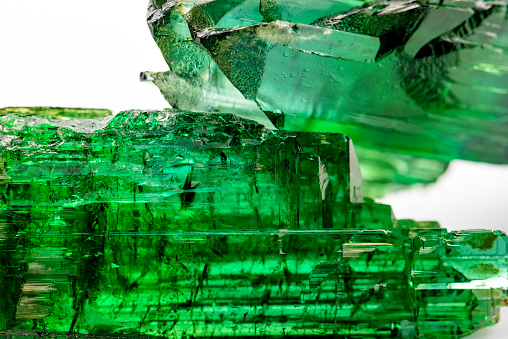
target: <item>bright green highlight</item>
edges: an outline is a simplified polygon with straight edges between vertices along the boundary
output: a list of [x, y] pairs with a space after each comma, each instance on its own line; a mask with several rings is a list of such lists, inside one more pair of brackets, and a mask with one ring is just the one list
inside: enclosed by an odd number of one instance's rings
[[176, 337], [327, 336], [377, 338], [431, 336], [455, 339], [497, 320], [496, 308], [505, 302], [507, 283], [507, 238], [503, 233], [486, 231], [447, 232], [435, 223], [418, 223], [408, 220], [394, 220], [390, 207], [363, 200], [360, 191], [361, 178], [352, 143], [346, 135], [304, 132], [273, 131], [257, 123], [231, 115], [174, 111], [130, 111], [95, 120], [87, 129], [81, 129], [88, 119], [53, 120], [14, 113], [0, 116], [4, 145], [0, 150], [2, 175], [0, 185], [0, 285], [5, 297], [0, 305], [0, 333], [71, 333], [101, 335], [170, 336]]

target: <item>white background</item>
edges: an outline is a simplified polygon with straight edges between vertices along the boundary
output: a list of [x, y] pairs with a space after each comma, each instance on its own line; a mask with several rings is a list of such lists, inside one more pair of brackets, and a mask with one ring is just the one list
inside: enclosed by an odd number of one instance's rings
[[[107, 108], [116, 112], [126, 109], [161, 109], [169, 106], [154, 85], [139, 82], [139, 71], [166, 71], [167, 67], [147, 28], [145, 17], [147, 0], [16, 0], [12, 1], [0, 0], [0, 107], [11, 106], [50, 106]], [[410, 218], [420, 220], [438, 220], [447, 229], [488, 228], [508, 230], [508, 166], [498, 166], [460, 161], [454, 161], [445, 175], [425, 189], [417, 188], [385, 197], [382, 201], [393, 206], [397, 218]], [[470, 338], [508, 338], [508, 312], [503, 312], [501, 323], [492, 328], [482, 330]]]

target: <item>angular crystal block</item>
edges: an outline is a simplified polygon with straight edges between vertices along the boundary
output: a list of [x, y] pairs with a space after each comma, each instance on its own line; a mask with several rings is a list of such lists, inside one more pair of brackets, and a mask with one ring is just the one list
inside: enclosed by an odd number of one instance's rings
[[351, 140], [343, 134], [273, 131], [255, 122], [232, 115], [175, 111], [130, 111], [95, 119], [37, 117], [16, 112], [0, 116], [2, 142], [0, 149], [0, 289], [6, 297], [0, 299], [0, 335], [51, 336], [170, 336], [175, 338], [285, 336], [328, 336], [374, 338], [407, 338], [426, 337], [457, 338], [497, 321], [498, 307], [505, 304], [508, 286], [507, 237], [503, 233], [477, 230], [448, 233], [436, 223], [419, 223], [409, 220], [395, 220], [390, 207], [362, 199], [360, 192], [361, 177]]
[[[191, 73], [198, 88], [212, 88], [215, 82], [225, 84], [225, 77], [249, 100], [256, 103], [278, 128], [300, 131], [339, 132], [350, 135], [357, 145], [368, 148], [382, 147], [386, 150], [444, 161], [458, 158], [496, 163], [506, 163], [506, 151], [496, 145], [507, 143], [505, 118], [508, 111], [508, 94], [504, 85], [508, 80], [506, 50], [508, 43], [505, 3], [454, 1], [429, 2], [401, 1], [319, 1], [315, 3], [282, 0], [218, 1], [153, 1], [149, 11], [149, 22], [154, 37], [171, 68], [172, 76], [188, 78]], [[174, 78], [157, 83], [163, 92], [171, 91]]]
[[[274, 131], [254, 122], [231, 115], [199, 113], [131, 111], [93, 121], [98, 130], [85, 130], [79, 121], [64, 121], [61, 126], [46, 119], [11, 114], [0, 117], [7, 143], [1, 155], [9, 185], [2, 186], [14, 195], [3, 200], [11, 206], [32, 206], [54, 212], [65, 208], [97, 203], [112, 204], [117, 216], [133, 217], [132, 211], [137, 211], [151, 227], [176, 228], [188, 231], [218, 229], [305, 229], [348, 228], [355, 219], [350, 216], [363, 209], [350, 204], [364, 202], [359, 188], [362, 180], [352, 143], [347, 136], [338, 134]], [[365, 211], [357, 215], [369, 215], [370, 203], [365, 203]], [[386, 210], [388, 214], [390, 220], [391, 210]], [[385, 227], [391, 227], [391, 220]]]

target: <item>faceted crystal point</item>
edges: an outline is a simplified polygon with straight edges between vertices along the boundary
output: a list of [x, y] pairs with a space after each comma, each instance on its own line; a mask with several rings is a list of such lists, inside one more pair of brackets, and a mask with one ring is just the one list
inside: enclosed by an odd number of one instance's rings
[[[155, 40], [160, 48], [171, 70], [166, 72], [142, 72], [141, 81], [149, 81], [158, 86], [167, 101], [175, 108], [192, 111], [207, 111], [227, 113], [233, 113], [246, 118], [254, 120], [270, 128], [287, 128], [287, 124], [280, 114], [267, 111], [263, 113], [254, 101], [246, 99], [224, 74], [211, 57], [201, 45], [192, 40], [191, 33], [182, 13], [186, 13], [185, 5], [171, 2], [163, 6], [154, 4], [149, 9], [148, 22]], [[421, 157], [421, 150], [418, 156], [391, 152], [388, 157], [386, 148], [375, 146], [371, 143], [359, 148], [358, 154], [364, 175], [365, 185], [369, 196], [378, 197], [415, 183], [426, 184], [434, 181], [445, 171], [446, 163], [435, 160], [426, 160]], [[339, 128], [335, 125], [321, 120], [304, 119], [299, 121], [299, 126], [294, 125], [294, 130], [324, 130], [349, 132], [351, 128]], [[310, 23], [328, 13], [322, 9], [311, 8], [304, 2], [295, 7], [291, 12], [298, 13], [297, 7], [307, 8], [305, 23]], [[328, 4], [334, 9], [345, 8], [340, 3], [332, 1]], [[424, 143], [415, 139], [411, 144], [415, 146]], [[269, 3], [263, 2], [265, 10], [272, 7]], [[216, 2], [208, 2], [209, 6], [218, 6]], [[359, 129], [352, 133], [362, 133]], [[241, 76], [237, 81], [243, 81]], [[294, 119], [287, 117], [287, 121]], [[401, 141], [401, 145], [408, 144]], [[404, 150], [408, 154], [411, 150]], [[267, 116], [272, 119], [273, 125]]]
[[[255, 0], [249, 1], [161, 2], [153, 3], [149, 21], [154, 37], [171, 67], [192, 60], [189, 65], [203, 73], [219, 70], [245, 97], [255, 102], [271, 118], [284, 113], [286, 118], [272, 120], [277, 127], [297, 131], [341, 132], [350, 135], [357, 145], [367, 148], [381, 147], [388, 151], [445, 161], [457, 158], [506, 164], [506, 148], [498, 146], [507, 144], [505, 118], [508, 111], [508, 98], [504, 86], [508, 79], [505, 51], [508, 46], [506, 5], [502, 3], [440, 2], [389, 1], [357, 2], [340, 2], [323, 0], [311, 4], [305, 1]], [[186, 31], [186, 41], [175, 39], [175, 32]], [[200, 58], [192, 58], [198, 50]]]
[[419, 223], [409, 220], [394, 220], [390, 207], [363, 200], [359, 190], [361, 178], [350, 138], [340, 134], [276, 131], [234, 115], [170, 111], [127, 111], [113, 117], [97, 118], [86, 129], [80, 118], [63, 121], [13, 113], [0, 116], [2, 143], [0, 150], [2, 176], [0, 181], [0, 288], [6, 298], [0, 299], [0, 335], [59, 336], [170, 336], [176, 338], [290, 336], [386, 338], [458, 338], [497, 321], [498, 307], [506, 304], [508, 239], [503, 233], [477, 230], [448, 233], [436, 223]]

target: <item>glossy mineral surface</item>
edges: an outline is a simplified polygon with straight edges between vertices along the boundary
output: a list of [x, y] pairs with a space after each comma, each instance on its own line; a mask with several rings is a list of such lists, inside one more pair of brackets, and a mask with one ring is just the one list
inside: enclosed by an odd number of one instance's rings
[[508, 239], [503, 233], [479, 230], [447, 233], [436, 224], [393, 219], [390, 207], [363, 200], [359, 190], [361, 178], [350, 138], [340, 134], [274, 131], [254, 122], [226, 114], [132, 111], [105, 118], [59, 120], [13, 113], [0, 116], [0, 266], [0, 335], [45, 335], [69, 337], [68, 333], [97, 336], [232, 337], [335, 336], [339, 338], [433, 338], [458, 338], [497, 320], [498, 306], [506, 304]]
[[153, 80], [173, 107], [190, 110], [227, 110], [262, 120], [267, 115], [277, 127], [291, 130], [347, 133], [361, 147], [374, 148], [447, 162], [456, 158], [497, 163], [508, 163], [507, 149], [508, 79], [508, 22], [506, 18], [506, 2], [460, 1], [320, 1], [253, 0], [239, 1], [153, 1], [149, 9], [148, 20], [152, 33], [170, 68], [170, 72], [145, 74], [144, 78]]

